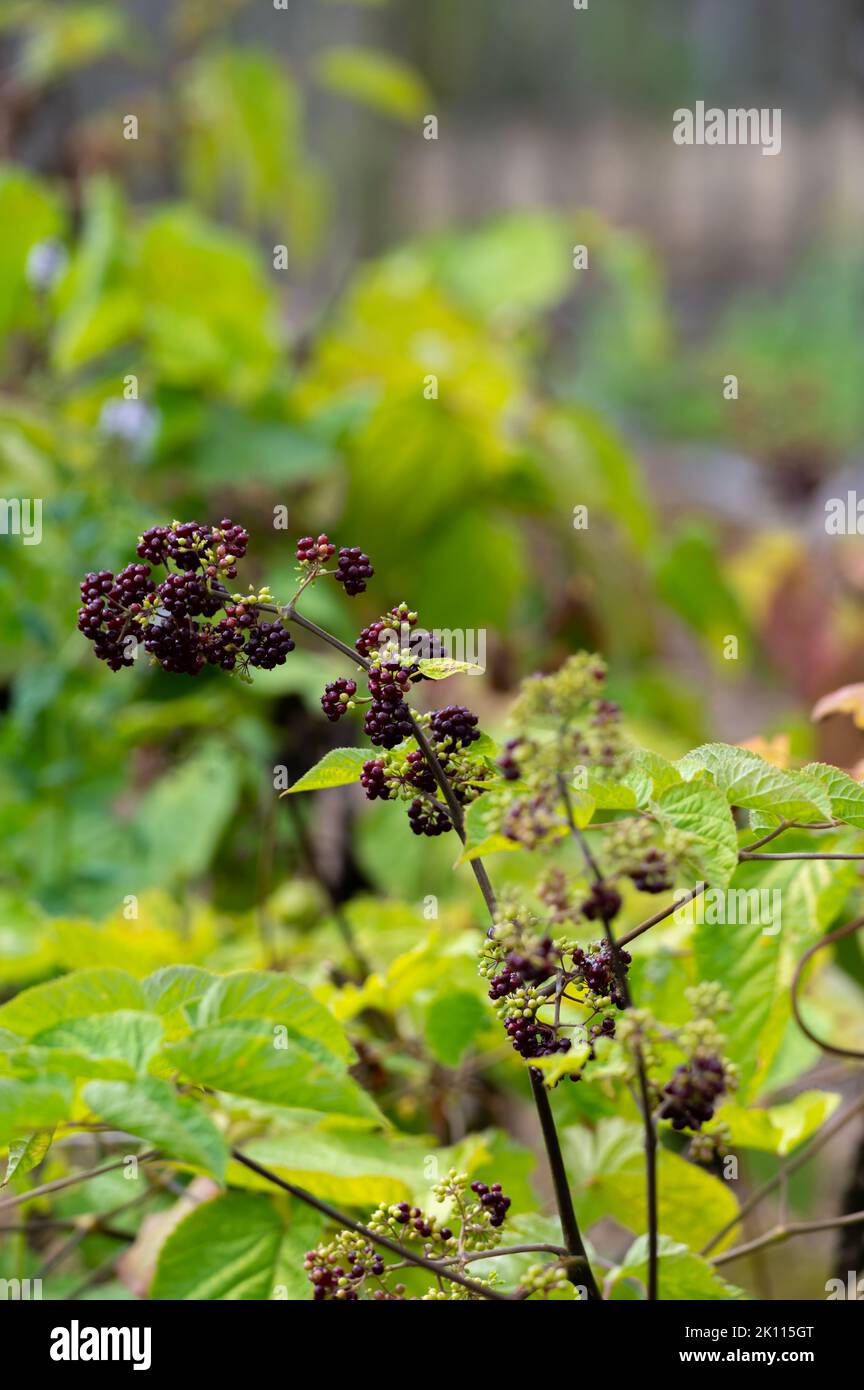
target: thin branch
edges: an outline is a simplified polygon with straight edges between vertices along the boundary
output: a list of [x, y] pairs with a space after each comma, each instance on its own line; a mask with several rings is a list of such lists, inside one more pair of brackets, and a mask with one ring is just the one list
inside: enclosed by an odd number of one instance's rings
[[739, 861], [786, 861], [831, 860], [864, 861], [864, 853], [818, 852], [751, 853], [743, 849], [739, 854]]
[[277, 1175], [236, 1149], [232, 1149], [232, 1157], [257, 1175], [287, 1192], [298, 1200], [313, 1208], [337, 1224], [394, 1253], [402, 1260], [426, 1270], [437, 1277], [442, 1275], [453, 1282], [486, 1299], [506, 1302], [506, 1296], [482, 1285], [454, 1271], [443, 1272], [441, 1264], [416, 1254], [403, 1245], [387, 1236], [377, 1233], [305, 1190]]
[[842, 1216], [820, 1220], [796, 1222], [777, 1226], [763, 1235], [712, 1258], [711, 1263], [717, 1267], [752, 1253], [764, 1247], [780, 1243], [796, 1236], [841, 1228], [864, 1223], [864, 1210]]
[[813, 1032], [803, 1019], [801, 1011], [799, 994], [803, 973], [808, 963], [815, 955], [826, 947], [850, 935], [864, 927], [864, 917], [860, 917], [825, 936], [806, 951], [797, 964], [791, 985], [791, 1001], [795, 1018], [801, 1031], [824, 1052], [840, 1057], [860, 1061], [864, 1060], [864, 1054], [861, 1050], [845, 1048], [826, 1042]]
[[674, 914], [677, 910], [695, 899], [707, 890], [708, 884], [703, 882], [699, 884], [692, 890], [677, 899], [671, 904], [618, 938], [618, 945], [624, 947], [648, 930]]
[[465, 1253], [461, 1258], [464, 1263], [480, 1261], [487, 1259], [530, 1253], [548, 1253], [560, 1257], [567, 1257], [570, 1252], [564, 1247], [545, 1243], [517, 1245], [508, 1247], [497, 1247], [491, 1250]]
[[[39, 1197], [65, 1189], [126, 1166], [129, 1156], [127, 1155], [119, 1160], [97, 1168], [86, 1170], [51, 1181], [17, 1195], [4, 1199], [0, 1199], [0, 1218], [6, 1209], [16, 1207]], [[136, 1162], [143, 1163], [151, 1161], [159, 1156], [157, 1149], [135, 1156]]]
[[782, 1164], [775, 1175], [757, 1188], [739, 1208], [735, 1216], [722, 1227], [699, 1252], [706, 1257], [727, 1234], [737, 1226], [759, 1203], [814, 1155], [852, 1120], [864, 1110], [864, 1094], [844, 1110], [839, 1112], [821, 1127], [813, 1137], [799, 1151], [795, 1156]]

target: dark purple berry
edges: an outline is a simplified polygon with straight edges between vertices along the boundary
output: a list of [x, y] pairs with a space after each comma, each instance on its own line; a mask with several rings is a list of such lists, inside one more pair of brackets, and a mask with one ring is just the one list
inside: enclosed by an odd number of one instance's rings
[[366, 581], [373, 576], [374, 572], [368, 557], [358, 547], [341, 547], [339, 553], [338, 561], [334, 576], [335, 580], [344, 586], [346, 594], [353, 596], [366, 590]]
[[450, 705], [433, 712], [430, 723], [434, 739], [438, 743], [455, 747], [468, 746], [481, 736], [476, 726], [479, 718], [464, 706]]

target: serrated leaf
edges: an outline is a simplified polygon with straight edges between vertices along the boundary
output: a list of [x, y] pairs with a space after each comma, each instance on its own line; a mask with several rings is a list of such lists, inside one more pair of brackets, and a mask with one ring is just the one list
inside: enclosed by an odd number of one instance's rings
[[162, 968], [146, 978], [142, 983], [149, 1008], [157, 1014], [167, 1014], [178, 1008], [201, 999], [207, 992], [215, 980], [212, 973], [196, 965], [175, 965]]
[[273, 1297], [277, 1262], [285, 1225], [269, 1197], [230, 1192], [202, 1203], [191, 1211], [170, 1234], [161, 1249], [150, 1295], [157, 1300], [193, 1300], [212, 1301], [266, 1300]]
[[297, 782], [280, 794], [283, 796], [297, 792], [319, 790], [358, 782], [364, 762], [373, 754], [368, 750], [349, 748], [339, 748], [331, 750], [312, 768], [300, 777]]
[[381, 1119], [374, 1102], [348, 1074], [344, 1062], [315, 1040], [292, 1033], [282, 1025], [273, 1025], [252, 1019], [239, 1019], [195, 1031], [194, 1035], [165, 1046], [164, 1053], [191, 1081], [222, 1091], [278, 1105], [344, 1115]]
[[681, 774], [673, 764], [663, 757], [652, 750], [641, 748], [635, 748], [632, 753], [633, 765], [650, 779], [652, 786], [652, 796], [658, 799], [667, 788], [681, 781]]
[[[744, 1291], [724, 1280], [709, 1263], [686, 1246], [661, 1235], [658, 1241], [658, 1295], [664, 1301], [710, 1301], [743, 1300], [748, 1297]], [[648, 1236], [640, 1235], [627, 1252], [621, 1264], [609, 1274], [607, 1282], [611, 1284], [611, 1299], [627, 1297], [626, 1291], [617, 1287], [626, 1279], [637, 1279], [643, 1286], [647, 1285], [648, 1269]]]
[[231, 974], [215, 981], [202, 999], [197, 1018], [199, 1026], [213, 1025], [233, 1019], [251, 1019], [285, 1025], [294, 1033], [318, 1040], [331, 1054], [353, 1063], [356, 1055], [342, 1025], [328, 1009], [314, 997], [306, 987], [284, 975], [273, 972], [249, 971]]
[[113, 1081], [92, 1081], [85, 1086], [82, 1097], [94, 1114], [111, 1124], [154, 1146], [166, 1157], [207, 1173], [219, 1182], [223, 1181], [229, 1151], [225, 1141], [200, 1103], [177, 1095], [168, 1083], [153, 1076], [133, 1082]]
[[800, 780], [792, 773], [782, 770], [748, 750], [730, 745], [715, 743], [703, 745], [687, 754], [676, 765], [685, 780], [690, 781], [701, 772], [706, 772], [723, 792], [731, 805], [768, 813], [790, 820], [809, 820], [831, 818], [831, 805], [827, 792], [823, 792], [810, 780]]
[[0, 1008], [0, 1026], [24, 1037], [30, 1037], [53, 1025], [94, 1014], [113, 1012], [119, 1009], [147, 1010], [147, 1002], [140, 983], [124, 971], [106, 967], [82, 970], [25, 990]]
[[45, 1049], [54, 1049], [81, 1054], [83, 1059], [120, 1061], [125, 1065], [133, 1077], [146, 1071], [149, 1062], [162, 1041], [163, 1031], [159, 1018], [153, 1014], [128, 1010], [118, 1011], [65, 1021], [35, 1035], [32, 1040], [33, 1046]]
[[738, 865], [738, 837], [731, 809], [724, 794], [718, 787], [703, 781], [675, 783], [668, 787], [653, 805], [660, 822], [686, 834], [689, 848], [682, 857], [682, 867], [695, 878], [703, 879], [713, 886], [721, 889], [727, 886]]
[[803, 773], [815, 778], [824, 786], [830, 799], [833, 818], [856, 828], [864, 829], [864, 787], [841, 769], [819, 762], [809, 764], [802, 769]]

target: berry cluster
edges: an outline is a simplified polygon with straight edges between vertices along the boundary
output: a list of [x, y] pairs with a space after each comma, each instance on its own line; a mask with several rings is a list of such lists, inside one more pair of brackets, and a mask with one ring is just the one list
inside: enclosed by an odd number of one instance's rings
[[434, 738], [444, 749], [467, 747], [481, 736], [477, 727], [478, 717], [464, 706], [450, 705], [431, 713], [431, 727]]
[[329, 540], [326, 534], [321, 534], [316, 539], [310, 536], [304, 537], [297, 542], [296, 557], [298, 562], [304, 566], [323, 565], [335, 552], [335, 546]]
[[[383, 634], [392, 632], [400, 640], [405, 629], [410, 630], [416, 627], [418, 620], [418, 614], [409, 608], [407, 603], [403, 602], [392, 608], [374, 622], [362, 629], [355, 643], [356, 649], [361, 656], [366, 657], [374, 656], [381, 649]], [[419, 673], [412, 673], [412, 679], [419, 679]]]
[[133, 664], [130, 646], [134, 647], [134, 620], [156, 588], [148, 565], [130, 564], [115, 577], [111, 571], [89, 572], [80, 585], [83, 606], [78, 610], [78, 629], [93, 643], [94, 654], [114, 671]]
[[[368, 799], [401, 799], [410, 803], [407, 812], [410, 827], [415, 834], [436, 837], [451, 830], [453, 822], [447, 806], [438, 798], [439, 789], [436, 777], [422, 750], [397, 747], [414, 735], [415, 728], [409, 707], [403, 698], [411, 681], [411, 671], [397, 662], [376, 660], [370, 668], [369, 679], [372, 702], [364, 721], [364, 731], [374, 744], [387, 750], [384, 756], [367, 760], [363, 767], [360, 780]], [[425, 730], [456, 798], [461, 805], [468, 805], [479, 795], [486, 770], [484, 764], [469, 754], [463, 746], [478, 737], [475, 714], [455, 705], [444, 712], [449, 718], [438, 722], [435, 714], [417, 716], [417, 724]], [[448, 729], [458, 730], [458, 741]]]
[[727, 1088], [727, 1075], [723, 1060], [716, 1054], [697, 1053], [693, 1058], [677, 1067], [671, 1079], [664, 1088], [663, 1098], [658, 1117], [670, 1120], [674, 1129], [679, 1130], [686, 1128], [696, 1130], [713, 1117], [716, 1102]]
[[328, 720], [336, 722], [350, 709], [354, 709], [353, 698], [357, 690], [356, 682], [350, 678], [341, 677], [327, 685], [321, 699], [321, 706]]
[[[304, 1267], [313, 1286], [313, 1297], [315, 1301], [335, 1300], [344, 1301], [358, 1301], [361, 1289], [367, 1278], [380, 1279], [385, 1273], [385, 1263], [375, 1246], [348, 1232], [343, 1232], [345, 1238], [341, 1243], [342, 1248], [322, 1247], [306, 1252]], [[344, 1264], [339, 1263], [340, 1258], [344, 1260]]]
[[374, 664], [369, 671], [369, 688], [372, 701], [364, 720], [364, 732], [375, 746], [391, 749], [413, 734], [410, 711], [403, 697], [410, 687], [410, 673], [395, 660]]
[[620, 947], [616, 948], [618, 970], [609, 941], [605, 940], [587, 951], [577, 946], [572, 953], [573, 978], [581, 979], [591, 993], [599, 997], [610, 999], [614, 1006], [620, 1009], [626, 1008], [626, 1001], [622, 994], [619, 971], [626, 976], [631, 960], [630, 954]]
[[569, 1052], [572, 1046], [571, 1038], [559, 1033], [554, 1025], [540, 1020], [535, 1013], [541, 1002], [533, 991], [519, 990], [510, 1001], [511, 1013], [505, 1020], [505, 1028], [514, 1048], [522, 1057], [529, 1059]]
[[[380, 1205], [367, 1221], [369, 1232], [398, 1242], [407, 1249], [415, 1245], [424, 1258], [441, 1263], [439, 1279], [420, 1300], [476, 1298], [480, 1296], [447, 1281], [447, 1269], [465, 1273], [468, 1253], [493, 1250], [500, 1238], [498, 1232], [512, 1203], [498, 1183], [472, 1182], [469, 1193], [467, 1176], [454, 1170], [431, 1190], [436, 1202], [452, 1211], [451, 1221], [459, 1220], [459, 1237], [450, 1225], [407, 1201]], [[405, 1264], [387, 1265], [381, 1251], [364, 1235], [343, 1229], [331, 1240], [306, 1253], [304, 1265], [316, 1301], [335, 1300], [414, 1301], [401, 1283], [391, 1283], [393, 1276]], [[493, 1276], [474, 1281], [489, 1286]]]
[[508, 740], [505, 744], [502, 752], [497, 760], [497, 764], [503, 778], [507, 781], [514, 781], [519, 780], [521, 773], [519, 764], [515, 756], [516, 751], [525, 741], [521, 738], [517, 737]]
[[655, 846], [645, 852], [643, 860], [630, 871], [631, 881], [639, 891], [654, 894], [671, 890], [673, 884], [667, 858], [663, 851]]
[[480, 1181], [476, 1181], [471, 1184], [471, 1189], [478, 1197], [482, 1206], [490, 1213], [489, 1222], [490, 1227], [497, 1228], [501, 1226], [511, 1205], [511, 1199], [504, 1194], [500, 1183], [494, 1183], [490, 1185]]
[[[237, 562], [245, 556], [249, 538], [246, 529], [225, 517], [217, 526], [204, 526], [195, 521], [148, 528], [139, 539], [136, 552], [144, 563], [131, 563], [115, 577], [108, 570], [86, 575], [81, 587], [83, 606], [78, 613], [78, 627], [94, 645], [94, 653], [114, 670], [131, 665], [138, 642], [167, 673], [197, 675], [207, 663], [230, 672], [239, 666], [245, 679], [250, 666], [269, 670], [283, 663], [295, 644], [281, 622], [261, 622], [261, 610], [273, 606], [268, 593], [232, 600], [222, 582], [237, 575]], [[158, 584], [152, 577], [151, 565], [163, 567], [167, 572]]]
[[369, 561], [369, 557], [356, 547], [342, 547], [339, 551], [337, 566], [334, 572], [336, 582], [342, 584], [347, 595], [353, 596], [365, 591], [367, 580], [373, 576], [374, 571]]
[[610, 884], [603, 879], [594, 883], [587, 897], [581, 905], [581, 910], [585, 917], [592, 921], [599, 920], [610, 922], [620, 911], [622, 904], [621, 894]]

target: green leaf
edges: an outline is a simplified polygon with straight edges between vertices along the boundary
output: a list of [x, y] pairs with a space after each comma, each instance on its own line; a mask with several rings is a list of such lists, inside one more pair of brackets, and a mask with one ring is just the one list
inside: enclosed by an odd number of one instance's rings
[[0, 1077], [0, 1144], [5, 1144], [14, 1134], [39, 1128], [53, 1129], [56, 1125], [68, 1118], [71, 1105], [71, 1088], [61, 1076], [39, 1081], [13, 1079]]
[[[464, 673], [481, 674], [485, 668], [472, 663], [447, 657], [419, 659], [416, 664], [425, 677], [436, 681], [445, 679], [450, 676]], [[471, 751], [476, 752], [482, 751], [475, 746]]]
[[[570, 1127], [563, 1132], [579, 1217], [586, 1230], [603, 1217], [611, 1217], [633, 1233], [640, 1234], [646, 1229], [644, 1151], [641, 1125], [617, 1118], [601, 1120], [594, 1132]], [[658, 1208], [660, 1233], [699, 1248], [737, 1214], [737, 1202], [729, 1187], [712, 1174], [665, 1149], [658, 1150]]]
[[154, 784], [141, 800], [135, 816], [134, 827], [144, 846], [145, 870], [154, 881], [186, 880], [201, 875], [209, 865], [220, 837], [236, 804], [240, 782], [240, 769], [236, 758], [226, 754], [224, 744], [213, 739], [184, 762], [174, 767]]
[[[658, 1241], [658, 1295], [664, 1301], [703, 1301], [742, 1300], [748, 1298], [743, 1290], [725, 1281], [706, 1260], [697, 1255], [685, 1245], [663, 1236]], [[628, 1297], [625, 1290], [618, 1291], [618, 1284], [627, 1279], [635, 1279], [646, 1287], [648, 1274], [648, 1236], [643, 1234], [634, 1241], [620, 1265], [608, 1275], [612, 1290], [611, 1298]]]
[[175, 965], [162, 968], [146, 978], [142, 983], [149, 1008], [157, 1014], [167, 1014], [178, 1008], [201, 999], [214, 983], [214, 977], [209, 971], [194, 965]]
[[[428, 1141], [401, 1136], [385, 1137], [357, 1127], [334, 1128], [334, 1121], [290, 1125], [280, 1120], [267, 1135], [247, 1141], [243, 1146], [244, 1153], [284, 1179], [294, 1182], [317, 1196], [346, 1206], [374, 1208], [379, 1202], [392, 1203], [413, 1198], [424, 1188], [425, 1168], [430, 1152]], [[228, 1179], [231, 1184], [255, 1189], [272, 1190], [270, 1184], [234, 1161], [229, 1166]]]
[[725, 1039], [724, 1050], [739, 1067], [744, 1086], [758, 1067], [768, 1062], [768, 1056], [761, 1046], [762, 1033], [771, 1015], [778, 981], [780, 952], [777, 937], [764, 934], [761, 920], [729, 924], [699, 922], [692, 935], [697, 977], [702, 981], [717, 981], [730, 995], [732, 1011], [722, 1019], [721, 1028]]
[[731, 1143], [736, 1148], [750, 1148], [786, 1156], [818, 1130], [839, 1105], [841, 1098], [839, 1094], [811, 1090], [800, 1093], [788, 1102], [766, 1108], [741, 1108], [734, 1105], [724, 1105], [718, 1114], [717, 1121], [728, 1125], [731, 1133]]
[[[708, 645], [711, 653], [721, 653], [724, 638], [731, 633], [737, 635], [743, 656], [748, 656], [752, 639], [747, 617], [735, 592], [727, 580], [717, 538], [699, 521], [688, 521], [672, 535], [656, 565], [655, 579], [660, 596]], [[727, 664], [720, 660], [721, 667]]]
[[41, 1162], [51, 1145], [54, 1135], [54, 1130], [50, 1128], [45, 1130], [35, 1132], [25, 1139], [12, 1142], [9, 1146], [5, 1175], [0, 1187], [7, 1185], [16, 1174], [22, 1176], [33, 1169]]
[[455, 1067], [480, 1033], [488, 1026], [489, 1020], [488, 1010], [476, 993], [451, 988], [433, 998], [426, 1011], [424, 1034], [426, 1041], [434, 1056], [445, 1066]]
[[360, 1117], [381, 1119], [375, 1104], [347, 1072], [344, 1062], [316, 1041], [290, 1032], [283, 1024], [272, 1025], [255, 1019], [239, 1019], [198, 1030], [194, 1035], [165, 1046], [164, 1053], [192, 1081], [211, 1088], [283, 1106]]
[[859, 829], [864, 829], [864, 787], [839, 768], [822, 763], [810, 763], [802, 769], [803, 773], [817, 779], [825, 788], [830, 799], [833, 818]]
[[0, 1026], [25, 1037], [31, 1037], [53, 1025], [94, 1014], [115, 1012], [119, 1009], [146, 1010], [147, 1002], [141, 984], [125, 971], [105, 967], [81, 970], [23, 991], [0, 1008]]
[[359, 102], [382, 113], [410, 123], [419, 118], [429, 109], [430, 96], [423, 80], [413, 68], [388, 54], [369, 48], [340, 46], [327, 49], [319, 55], [315, 64], [315, 74], [320, 84], [330, 90]]
[[682, 859], [682, 867], [694, 877], [706, 880], [711, 885], [721, 889], [727, 886], [738, 865], [738, 837], [730, 806], [720, 788], [703, 781], [675, 783], [667, 787], [653, 805], [660, 822], [686, 834], [689, 847]]
[[556, 212], [527, 209], [510, 212], [468, 232], [460, 228], [457, 232], [434, 236], [423, 248], [428, 253], [436, 275], [448, 291], [474, 311], [497, 323], [527, 318], [553, 306], [573, 289], [572, 249], [574, 238], [570, 221]]
[[281, 794], [282, 796], [302, 791], [310, 791], [334, 787], [358, 782], [364, 762], [372, 755], [370, 751], [356, 748], [339, 748], [328, 751], [320, 761], [289, 788]]
[[282, 1219], [270, 1198], [246, 1193], [229, 1192], [197, 1205], [173, 1230], [162, 1247], [149, 1297], [157, 1300], [212, 1301], [266, 1300], [274, 1296], [275, 1274], [284, 1228]]
[[162, 1041], [163, 1032], [161, 1020], [153, 1014], [126, 1010], [69, 1020], [34, 1035], [32, 1041], [35, 1046], [47, 1049], [64, 1049], [96, 1061], [109, 1059], [123, 1062], [133, 1077], [146, 1071], [149, 1062]]
[[811, 779], [804, 781], [768, 762], [750, 751], [730, 745], [716, 743], [703, 745], [687, 754], [676, 765], [682, 776], [689, 781], [702, 772], [707, 772], [732, 805], [770, 813], [791, 820], [825, 819], [831, 817], [831, 805], [827, 792], [821, 791]]
[[220, 1183], [223, 1179], [229, 1151], [225, 1141], [200, 1103], [178, 1096], [169, 1084], [156, 1078], [150, 1077], [131, 1083], [120, 1081], [92, 1081], [84, 1087], [83, 1098], [94, 1114], [111, 1124], [151, 1144], [167, 1157], [207, 1173]]
[[660, 797], [667, 788], [681, 781], [681, 774], [672, 763], [652, 750], [641, 748], [637, 748], [632, 751], [632, 759], [634, 767], [643, 773], [650, 779], [652, 786], [652, 794], [655, 799]]
[[[178, 387], [214, 390], [229, 400], [244, 402], [259, 395], [271, 381], [277, 360], [279, 337], [273, 301], [257, 246], [205, 220], [187, 206], [160, 211], [142, 229], [137, 259], [131, 269], [135, 287], [144, 308], [143, 331], [151, 369], [161, 381]], [[213, 295], [213, 285], [220, 285], [219, 295]]]
[[604, 777], [590, 776], [584, 791], [593, 802], [596, 810], [635, 810], [639, 804], [639, 794], [637, 789], [621, 780], [608, 780]]
[[331, 1053], [350, 1063], [355, 1060], [355, 1052], [341, 1024], [328, 1009], [313, 996], [307, 988], [284, 975], [272, 972], [250, 971], [231, 974], [215, 981], [201, 1002], [197, 1019], [199, 1026], [213, 1025], [235, 1019], [253, 1019], [287, 1026], [292, 1033], [317, 1040]]

